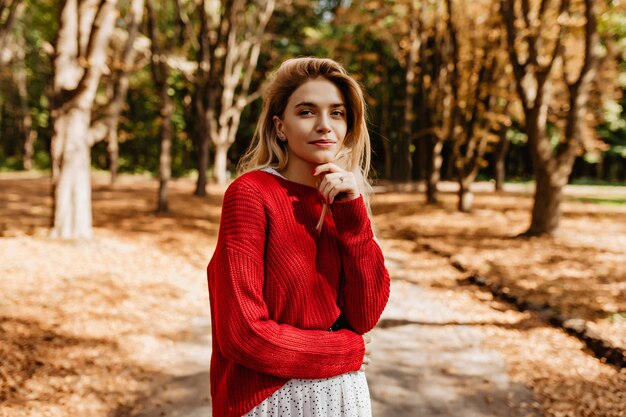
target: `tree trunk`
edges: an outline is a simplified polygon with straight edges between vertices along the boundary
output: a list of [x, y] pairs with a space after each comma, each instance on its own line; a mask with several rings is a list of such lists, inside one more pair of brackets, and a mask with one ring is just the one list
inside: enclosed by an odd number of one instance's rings
[[146, 4], [148, 23], [148, 29], [151, 42], [151, 71], [154, 83], [159, 94], [161, 107], [160, 113], [161, 131], [159, 170], [159, 187], [157, 199], [157, 213], [164, 213], [168, 212], [168, 184], [171, 177], [171, 154], [173, 133], [172, 124], [173, 103], [168, 93], [170, 86], [168, 81], [169, 75], [169, 68], [163, 51], [168, 49], [163, 38], [160, 34], [157, 23], [157, 13], [154, 7], [152, 0], [147, 0]]
[[116, 2], [112, 0], [101, 2], [94, 0], [67, 0], [61, 3], [62, 8], [59, 14], [59, 29], [55, 49], [54, 70], [54, 91], [51, 109], [53, 124], [52, 150], [52, 174], [54, 193], [54, 211], [52, 236], [64, 239], [90, 238], [92, 234], [91, 190], [90, 173], [90, 149], [93, 144], [93, 133], [91, 123], [92, 110], [101, 75], [106, 63], [108, 45], [114, 29], [116, 13]]
[[[206, 25], [201, 27], [201, 43], [206, 46], [206, 54], [199, 54], [199, 69], [205, 63], [204, 58], [209, 57], [209, 67], [204, 88], [205, 97], [204, 116], [206, 120], [207, 134], [216, 147], [215, 163], [213, 167], [213, 175], [218, 184], [226, 184], [226, 162], [228, 148], [234, 143], [242, 114], [246, 106], [260, 96], [260, 91], [251, 93], [250, 90], [260, 54], [265, 30], [274, 10], [276, 1], [269, 0], [250, 2], [242, 0], [235, 0], [228, 2], [221, 2], [223, 6], [215, 21], [218, 25], [211, 29]], [[206, 8], [201, 8], [200, 15], [206, 17]], [[203, 147], [200, 158], [208, 157]], [[203, 161], [200, 162], [200, 169], [204, 171]], [[201, 191], [199, 183], [197, 191]]]
[[458, 197], [458, 209], [460, 212], [469, 213], [472, 208], [474, 196], [470, 188], [473, 181], [466, 178], [459, 178], [458, 182], [459, 186]]
[[51, 237], [64, 239], [91, 238], [92, 234], [91, 201], [90, 156], [90, 146], [83, 138], [87, 136], [90, 122], [90, 111], [74, 109], [67, 113], [55, 118], [54, 129], [54, 135], [58, 138], [62, 138], [65, 144], [59, 168], [59, 176], [54, 188], [55, 209], [54, 216], [54, 227]]
[[[27, 77], [26, 70], [23, 59], [23, 54], [22, 52], [21, 61], [12, 72], [18, 90], [20, 106], [21, 109], [23, 142], [22, 151], [22, 162], [25, 170], [31, 170], [33, 167], [34, 145], [37, 135], [37, 131], [32, 128], [32, 119], [28, 102]], [[19, 43], [23, 44], [23, 40]]]
[[200, 196], [205, 196], [207, 193], [206, 189], [207, 185], [207, 172], [209, 164], [209, 154], [210, 140], [208, 137], [208, 131], [203, 129], [200, 136], [200, 142], [198, 152], [198, 177], [196, 185], [196, 189], [193, 195]]
[[[382, 102], [380, 108], [381, 112], [379, 128], [380, 126], [381, 139], [385, 155], [384, 178], [390, 180], [392, 177], [392, 148], [388, 133], [389, 120], [390, 114], [389, 110], [391, 106], [390, 103], [390, 93], [385, 89], [382, 93]], [[389, 77], [388, 76], [384, 78], [389, 81]]]
[[532, 213], [532, 218], [530, 228], [523, 234], [526, 236], [531, 236], [554, 233], [558, 228], [560, 217], [560, 206], [562, 199], [562, 185], [552, 183], [549, 175], [542, 171], [536, 173], [535, 183], [536, 183]]
[[427, 185], [426, 190], [427, 204], [438, 204], [438, 185], [441, 175], [441, 168], [443, 160], [441, 153], [443, 146], [443, 141], [439, 140], [436, 136], [428, 135], [430, 159], [428, 165]]
[[[565, 28], [561, 26], [548, 60], [541, 63], [536, 58], [541, 51], [538, 45], [545, 45], [536, 29], [543, 27], [542, 22], [530, 26], [529, 10], [522, 7], [522, 13], [528, 13], [524, 17], [528, 27], [516, 26], [516, 9], [514, 0], [501, 0], [501, 11], [503, 20], [506, 25], [508, 51], [516, 82], [516, 88], [524, 109], [525, 117], [524, 130], [528, 138], [528, 147], [531, 153], [536, 184], [531, 224], [525, 235], [553, 234], [558, 228], [563, 188], [567, 182], [573, 166], [577, 152], [582, 148], [582, 134], [579, 123], [585, 123], [585, 113], [589, 95], [590, 82], [595, 75], [597, 62], [595, 51], [599, 42], [595, 7], [597, 2], [586, 0], [582, 2], [585, 17], [583, 37], [584, 43], [580, 72], [574, 80], [563, 68], [568, 68], [570, 64], [567, 57], [573, 55], [564, 50], [569, 46], [563, 41]], [[569, 110], [565, 117], [565, 126], [561, 133], [562, 138], [556, 146], [552, 145], [548, 137], [547, 122], [552, 89], [550, 73], [556, 68], [560, 68], [560, 75], [569, 93], [568, 102]], [[524, 55], [534, 58], [526, 58], [522, 65], [515, 42], [518, 36], [523, 39]], [[570, 2], [562, 1], [559, 6], [559, 14], [571, 13]], [[539, 13], [545, 16], [549, 13]]]
[[131, 71], [136, 58], [137, 52], [134, 46], [135, 41], [139, 32], [139, 27], [143, 18], [144, 0], [132, 0], [126, 20], [128, 36], [119, 57], [121, 68], [117, 69], [112, 79], [113, 81], [111, 101], [107, 107], [108, 128], [107, 137], [107, 148], [109, 160], [110, 181], [111, 185], [115, 184], [118, 176], [119, 162], [119, 155], [118, 130], [120, 114], [122, 113], [123, 106], [126, 101], [130, 80]]
[[227, 157], [229, 146], [226, 144], [219, 144], [215, 146], [214, 167], [214, 173], [217, 184], [221, 185], [225, 185], [228, 179], [227, 176]]
[[[398, 154], [398, 167], [397, 179], [404, 182], [411, 182], [413, 169], [412, 165], [413, 161], [412, 157], [413, 127], [415, 116], [414, 100], [415, 94], [415, 75], [420, 44], [420, 39], [418, 35], [418, 19], [412, 17], [409, 37], [410, 47], [406, 63], [405, 84], [404, 119], [403, 133], [400, 142], [400, 148]], [[411, 14], [413, 15], [413, 8], [411, 3]]]
[[[8, 12], [0, 25], [0, 51], [3, 51], [7, 45], [9, 39], [16, 22], [21, 18], [25, 5], [23, 0], [10, 0], [9, 4], [5, 4], [5, 0], [0, 3], [3, 7], [2, 12], [4, 12], [4, 8], [8, 8]], [[0, 58], [0, 70], [4, 61]]]
[[171, 122], [173, 110], [173, 104], [167, 92], [168, 87], [167, 84], [163, 87], [161, 94], [162, 104], [161, 117], [162, 121], [160, 159], [159, 174], [159, 187], [157, 212], [162, 213], [168, 212], [168, 184], [171, 178], [171, 160], [173, 131]]
[[392, 178], [393, 150], [388, 137], [382, 136], [383, 147], [385, 154], [385, 164], [384, 177], [388, 180]]
[[119, 165], [119, 146], [117, 126], [117, 122], [115, 122], [116, 127], [109, 130], [107, 138], [107, 147], [109, 163], [110, 180], [110, 184], [113, 185], [116, 183], [118, 177]]
[[495, 150], [494, 179], [495, 177], [495, 191], [502, 191], [504, 187], [505, 178], [506, 174], [506, 157], [509, 147], [509, 143], [506, 136], [508, 131], [506, 129], [502, 129], [499, 133], [499, 140]]
[[429, 175], [429, 142], [428, 138], [421, 136], [417, 141], [417, 147], [416, 152], [418, 155], [418, 161], [419, 173], [418, 178], [421, 180], [426, 180]]

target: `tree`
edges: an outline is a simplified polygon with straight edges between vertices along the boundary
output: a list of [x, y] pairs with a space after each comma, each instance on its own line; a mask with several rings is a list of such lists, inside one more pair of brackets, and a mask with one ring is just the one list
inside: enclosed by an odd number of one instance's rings
[[95, 140], [95, 133], [91, 127], [91, 119], [94, 102], [102, 72], [106, 70], [107, 47], [114, 29], [117, 13], [115, 0], [102, 1], [94, 0], [66, 0], [60, 7], [58, 35], [55, 48], [53, 93], [51, 107], [51, 115], [53, 119], [52, 156], [52, 174], [54, 193], [54, 216], [52, 236], [64, 239], [83, 238], [90, 238], [92, 234], [90, 159], [90, 150]]
[[118, 133], [119, 119], [128, 93], [130, 74], [135, 66], [138, 52], [135, 43], [139, 33], [139, 27], [142, 21], [145, 0], [132, 0], [126, 18], [126, 38], [113, 60], [113, 70], [107, 86], [109, 99], [103, 117], [100, 121], [104, 137], [98, 137], [106, 139], [109, 158], [109, 169], [111, 176], [111, 184], [115, 183], [119, 167], [119, 154]]
[[171, 177], [171, 155], [173, 132], [172, 124], [173, 104], [169, 94], [170, 86], [168, 81], [169, 75], [169, 68], [167, 62], [167, 57], [164, 51], [164, 41], [157, 27], [157, 14], [152, 0], [146, 0], [146, 4], [148, 13], [148, 28], [151, 41], [151, 48], [152, 54], [151, 67], [152, 77], [160, 98], [161, 144], [159, 170], [159, 188], [157, 202], [157, 212], [164, 213], [168, 211], [168, 198], [167, 189], [168, 183]]
[[34, 145], [37, 137], [37, 132], [33, 127], [33, 122], [28, 102], [28, 84], [25, 54], [26, 47], [24, 33], [25, 28], [21, 28], [16, 35], [14, 46], [14, 53], [16, 60], [11, 73], [17, 88], [19, 99], [21, 114], [21, 132], [23, 137], [22, 154], [22, 163], [25, 170], [31, 170], [33, 167]]
[[[11, 33], [23, 10], [23, 0], [0, 0], [0, 51], [4, 49], [7, 43], [7, 41]], [[0, 59], [0, 64], [2, 63]]]
[[[409, 31], [409, 6], [404, 2], [392, 3], [379, 1], [355, 2], [335, 9], [329, 28], [319, 24], [307, 31], [318, 38], [316, 45], [328, 47], [326, 54], [344, 64], [348, 70], [363, 86], [367, 94], [365, 98], [370, 109], [370, 128], [374, 155], [373, 164], [378, 156], [385, 169], [378, 174], [388, 179], [411, 180], [411, 141], [407, 139], [414, 134], [415, 111], [413, 107], [409, 108], [410, 114], [404, 111], [409, 105], [414, 106], [413, 101], [405, 98], [409, 95], [415, 96], [415, 85], [410, 89], [405, 83], [415, 71], [405, 71], [410, 52], [405, 40]], [[401, 91], [405, 92], [406, 96], [402, 97]], [[408, 66], [415, 68], [414, 63]]]
[[[498, 3], [476, 1], [471, 6], [460, 0], [457, 4], [463, 13], [454, 13], [448, 20], [448, 34], [457, 50], [455, 62], [456, 76], [453, 86], [455, 95], [451, 134], [449, 141], [452, 145], [452, 156], [459, 186], [458, 209], [466, 213], [471, 210], [473, 198], [470, 188], [482, 166], [486, 165], [485, 154], [490, 143], [506, 143], [506, 127], [511, 123], [508, 111], [511, 98], [509, 93], [510, 74], [505, 71], [506, 61], [504, 40], [497, 12]], [[452, 1], [448, 0], [448, 9], [452, 12]]]
[[198, 56], [197, 90], [195, 96], [195, 108], [201, 121], [199, 132], [199, 172], [196, 195], [205, 195], [209, 143], [214, 143], [215, 153], [213, 169], [215, 178], [218, 184], [224, 184], [226, 180], [228, 150], [235, 140], [242, 113], [245, 107], [260, 96], [259, 92], [250, 92], [253, 76], [256, 69], [266, 27], [275, 8], [275, 0], [250, 1], [246, 0], [203, 0], [198, 3], [198, 13], [200, 20], [200, 49]]
[[28, 84], [25, 60], [25, 51], [24, 28], [20, 27], [15, 31], [16, 23], [21, 19], [25, 6], [22, 0], [1, 0], [0, 5], [0, 51], [2, 55], [0, 59], [0, 69], [7, 65], [12, 65], [11, 72], [11, 77], [17, 89], [19, 101], [19, 107], [21, 114], [21, 126], [22, 143], [21, 148], [23, 168], [27, 170], [32, 169], [33, 148], [37, 133], [32, 128], [32, 119], [28, 105]]
[[421, 41], [419, 34], [421, 20], [419, 15], [423, 8], [418, 6], [417, 1], [411, 0], [408, 5], [409, 32], [408, 33], [408, 48], [405, 59], [405, 85], [404, 120], [403, 133], [399, 145], [398, 160], [397, 168], [398, 170], [396, 178], [400, 180], [409, 181], [412, 179], [412, 153], [414, 125], [416, 118], [415, 114], [416, 72], [418, 61], [418, 56], [421, 45]]
[[[431, 180], [428, 189], [432, 191], [438, 181], [442, 141], [429, 141], [442, 114], [439, 110], [449, 105], [449, 101], [440, 101], [434, 96], [444, 90], [435, 90], [431, 83], [441, 69], [444, 75], [448, 67], [442, 67], [442, 43], [434, 44], [433, 40], [444, 41], [445, 27], [440, 33], [437, 26], [443, 16], [441, 3], [430, 0], [403, 0], [395, 2], [378, 1], [352, 2], [347, 9], [340, 9], [335, 25], [351, 27], [358, 25], [364, 28], [363, 32], [369, 34], [375, 39], [384, 42], [392, 52], [386, 56], [384, 48], [380, 48], [374, 53], [379, 54], [378, 60], [384, 60], [388, 68], [378, 71], [372, 78], [385, 80], [392, 85], [394, 79], [402, 77], [401, 81], [385, 89], [379, 88], [380, 94], [376, 101], [393, 107], [398, 111], [380, 110], [385, 115], [380, 118], [381, 124], [390, 126], [393, 132], [393, 126], [401, 125], [400, 133], [394, 135], [392, 144], [383, 141], [386, 157], [386, 169], [396, 180], [409, 181], [413, 178], [414, 165], [418, 165]], [[372, 51], [353, 44], [351, 40], [345, 39], [343, 49], [351, 49], [354, 57], [371, 55]], [[395, 123], [386, 121], [394, 113], [402, 115]], [[367, 39], [354, 29], [352, 38]], [[401, 69], [402, 73], [390, 74], [389, 69]], [[414, 157], [418, 153], [420, 164], [414, 164]], [[398, 98], [397, 103], [390, 99], [390, 95]], [[363, 68], [355, 73], [368, 73]], [[432, 154], [432, 158], [424, 157], [426, 153]], [[391, 131], [386, 137], [392, 137]]]
[[[559, 0], [556, 7], [550, 7], [549, 0], [542, 0], [532, 5], [529, 0], [521, 0], [518, 9], [516, 0], [501, 0], [501, 12], [506, 26], [508, 50], [516, 84], [516, 89], [522, 104], [525, 119], [523, 129], [528, 138], [536, 185], [530, 226], [524, 234], [529, 235], [551, 234], [558, 230], [563, 187], [567, 184], [576, 156], [582, 148], [581, 126], [586, 114], [591, 82], [595, 72], [596, 59], [594, 49], [598, 43], [595, 0]], [[559, 116], [551, 121], [548, 115]], [[560, 96], [563, 101], [554, 100]]]
[[420, 33], [421, 41], [419, 60], [418, 124], [419, 128], [416, 138], [420, 150], [425, 157], [426, 195], [427, 204], [436, 204], [438, 200], [438, 184], [441, 176], [442, 152], [444, 141], [452, 136], [454, 126], [452, 122], [456, 117], [458, 86], [458, 49], [455, 36], [451, 36], [450, 29], [450, 22], [452, 11], [450, 2], [437, 2], [433, 4], [427, 0], [422, 0], [421, 27]]

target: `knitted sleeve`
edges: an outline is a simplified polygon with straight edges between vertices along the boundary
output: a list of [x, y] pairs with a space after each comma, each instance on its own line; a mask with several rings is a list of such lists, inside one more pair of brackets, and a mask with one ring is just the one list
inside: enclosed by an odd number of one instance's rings
[[266, 231], [265, 209], [258, 193], [234, 182], [228, 190], [224, 199], [220, 229], [220, 241], [214, 257], [209, 267], [209, 283], [213, 304], [215, 331], [220, 350], [225, 357], [235, 362], [263, 373], [285, 378], [325, 378], [356, 370], [361, 366], [365, 348], [361, 336], [349, 330], [334, 332], [299, 329], [293, 326], [278, 323], [269, 319], [268, 309], [263, 297], [264, 269], [264, 254]]
[[337, 201], [332, 204], [331, 208], [340, 243], [344, 280], [343, 294], [344, 304], [342, 310], [343, 314], [352, 328], [359, 334], [366, 333], [376, 325], [388, 301], [390, 289], [390, 281], [388, 272], [384, 265], [384, 259], [381, 249], [374, 239], [371, 223], [362, 196], [356, 199]]

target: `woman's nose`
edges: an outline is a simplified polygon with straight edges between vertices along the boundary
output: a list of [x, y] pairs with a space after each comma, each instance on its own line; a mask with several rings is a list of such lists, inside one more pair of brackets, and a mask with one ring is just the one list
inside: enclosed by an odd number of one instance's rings
[[325, 114], [321, 114], [318, 119], [316, 129], [317, 127], [317, 131], [325, 133], [329, 132], [331, 130], [330, 126], [329, 119]]

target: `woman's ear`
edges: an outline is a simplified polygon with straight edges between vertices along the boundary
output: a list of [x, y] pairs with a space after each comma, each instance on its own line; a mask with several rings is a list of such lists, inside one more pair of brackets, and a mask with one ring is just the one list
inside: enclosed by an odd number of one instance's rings
[[283, 141], [286, 139], [283, 129], [283, 123], [281, 119], [277, 116], [273, 116], [273, 119], [275, 130], [279, 139]]

